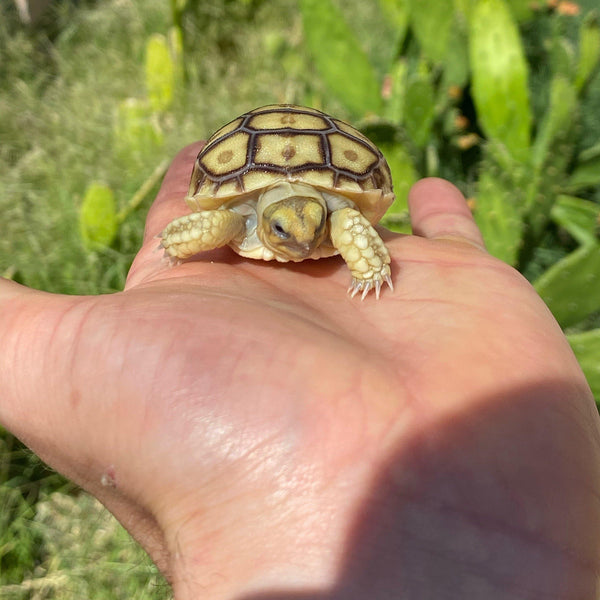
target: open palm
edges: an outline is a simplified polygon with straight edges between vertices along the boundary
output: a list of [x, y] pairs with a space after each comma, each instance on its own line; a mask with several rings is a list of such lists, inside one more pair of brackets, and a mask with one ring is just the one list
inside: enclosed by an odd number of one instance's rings
[[[281, 265], [242, 259], [226, 248], [209, 253], [172, 268], [162, 259], [155, 236], [180, 213], [197, 145], [179, 154], [148, 217], [145, 242], [132, 267], [125, 292], [104, 297], [58, 297], [0, 282], [0, 387], [3, 391], [0, 420], [50, 463], [100, 498], [141, 542], [174, 585], [176, 598], [275, 598], [383, 598], [548, 598], [592, 598], [600, 561], [600, 543], [588, 531], [600, 528], [600, 450], [597, 417], [588, 387], [559, 328], [538, 296], [519, 274], [487, 254], [462, 196], [445, 181], [424, 180], [411, 193], [411, 215], [416, 236], [387, 236], [395, 288], [361, 301], [345, 295], [351, 276], [340, 258]], [[451, 595], [452, 584], [482, 586], [483, 596]], [[519, 595], [510, 589], [531, 589], [531, 596]]]

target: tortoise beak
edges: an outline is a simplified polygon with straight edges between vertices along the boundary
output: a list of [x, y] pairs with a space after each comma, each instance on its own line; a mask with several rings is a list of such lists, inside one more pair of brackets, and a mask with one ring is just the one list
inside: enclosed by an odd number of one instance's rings
[[286, 256], [291, 260], [302, 260], [310, 256], [313, 252], [318, 244], [314, 242], [299, 242], [293, 239], [282, 245], [285, 250]]

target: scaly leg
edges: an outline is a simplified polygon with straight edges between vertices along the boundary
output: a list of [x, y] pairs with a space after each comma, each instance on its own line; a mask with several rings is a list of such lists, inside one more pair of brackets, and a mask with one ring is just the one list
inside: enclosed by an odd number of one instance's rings
[[357, 210], [350, 208], [342, 208], [332, 212], [330, 218], [332, 243], [338, 250], [350, 269], [352, 276], [352, 283], [348, 290], [352, 297], [362, 290], [362, 300], [373, 288], [378, 299], [384, 281], [393, 290], [391, 275], [389, 253], [380, 236], [367, 219]]
[[160, 245], [168, 256], [177, 259], [185, 259], [199, 252], [211, 250], [225, 245], [244, 231], [245, 221], [243, 216], [230, 210], [208, 210], [191, 214], [174, 220], [164, 229], [160, 236], [162, 240]]

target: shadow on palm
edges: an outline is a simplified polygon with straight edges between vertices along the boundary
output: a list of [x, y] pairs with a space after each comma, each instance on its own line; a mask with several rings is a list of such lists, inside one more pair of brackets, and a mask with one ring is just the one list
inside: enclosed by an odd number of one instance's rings
[[[586, 481], [595, 480], [595, 460], [578, 432], [560, 415], [548, 413], [549, 399], [568, 397], [571, 384], [567, 381], [549, 378], [546, 382], [502, 391], [498, 394], [479, 398], [471, 410], [437, 421], [434, 428], [414, 429], [380, 467], [356, 514], [347, 539], [334, 586], [303, 591], [279, 589], [243, 596], [241, 600], [346, 600], [350, 598], [509, 600], [552, 597], [561, 600], [595, 597], [597, 589], [597, 537], [589, 529], [591, 512], [573, 510], [573, 506], [587, 506], [586, 492], [574, 485], [574, 473], [565, 458], [565, 450], [577, 463], [577, 471]], [[592, 520], [599, 522], [600, 514], [596, 509]], [[567, 526], [564, 522], [566, 513], [571, 517]], [[504, 402], [511, 397], [509, 410]]]

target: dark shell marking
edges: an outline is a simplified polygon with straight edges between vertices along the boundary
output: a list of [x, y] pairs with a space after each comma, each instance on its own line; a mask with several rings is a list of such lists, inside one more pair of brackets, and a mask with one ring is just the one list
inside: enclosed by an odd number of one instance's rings
[[351, 126], [314, 109], [288, 105], [270, 105], [251, 111], [230, 122], [213, 134], [197, 157], [187, 197], [200, 196], [225, 197], [252, 191], [268, 185], [279, 179], [302, 181], [326, 189], [342, 188], [352, 191], [380, 189], [385, 193], [391, 192], [391, 176], [387, 164], [380, 151], [364, 136]]

